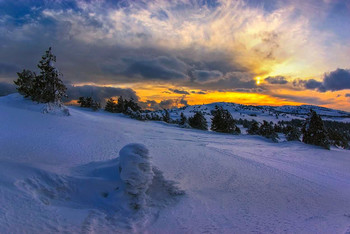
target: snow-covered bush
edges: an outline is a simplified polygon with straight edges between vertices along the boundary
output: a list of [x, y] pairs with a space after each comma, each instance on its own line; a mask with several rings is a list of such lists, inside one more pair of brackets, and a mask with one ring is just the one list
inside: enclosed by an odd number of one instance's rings
[[119, 168], [120, 176], [121, 180], [125, 183], [125, 192], [131, 195], [135, 198], [134, 207], [137, 208], [144, 205], [146, 197], [146, 192], [152, 182], [154, 175], [151, 163], [148, 149], [142, 144], [133, 143], [125, 146], [121, 149], [119, 153], [120, 157], [120, 163]]
[[47, 114], [45, 113], [49, 113], [57, 115], [70, 116], [70, 114], [69, 110], [63, 103], [59, 102], [48, 102], [50, 103], [46, 103], [42, 110], [42, 113]]

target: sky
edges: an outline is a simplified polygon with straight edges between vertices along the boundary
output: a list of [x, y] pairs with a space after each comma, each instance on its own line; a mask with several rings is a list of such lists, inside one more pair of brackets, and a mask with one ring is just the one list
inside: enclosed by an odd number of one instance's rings
[[134, 98], [145, 108], [155, 109], [216, 102], [231, 102], [255, 105], [291, 105], [310, 104], [350, 111], [350, 0], [228, 0], [224, 1], [204, 0], [143, 1], [139, 0], [16, 0], [0, 0], [0, 96], [14, 91], [13, 81], [17, 78], [16, 72], [26, 69], [37, 71], [36, 65], [46, 50], [51, 47], [57, 58], [56, 66], [63, 75], [62, 79], [68, 87], [69, 102], [80, 96], [93, 96], [98, 100], [122, 95], [127, 98]]

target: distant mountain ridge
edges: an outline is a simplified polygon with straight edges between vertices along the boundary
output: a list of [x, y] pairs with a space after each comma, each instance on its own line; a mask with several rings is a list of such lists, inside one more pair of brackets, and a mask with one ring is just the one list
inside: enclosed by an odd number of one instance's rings
[[[214, 110], [216, 105], [221, 106], [229, 111], [235, 119], [239, 119], [239, 118], [252, 120], [253, 119], [257, 120], [258, 122], [262, 122], [264, 120], [275, 122], [282, 121], [280, 120], [289, 121], [295, 119], [305, 119], [310, 111], [310, 109], [314, 110], [318, 114], [325, 120], [337, 121], [344, 122], [350, 122], [350, 114], [349, 112], [311, 105], [307, 105], [293, 106], [289, 105], [279, 106], [271, 106], [263, 105], [259, 106], [247, 105], [233, 103], [223, 102], [218, 102], [214, 103], [201, 105], [193, 105], [177, 108], [169, 109], [170, 116], [174, 119], [178, 119], [182, 111], [186, 116], [191, 116], [197, 111], [202, 111], [205, 115], [208, 120], [211, 118], [211, 111]], [[161, 110], [152, 112], [160, 114], [164, 111]]]

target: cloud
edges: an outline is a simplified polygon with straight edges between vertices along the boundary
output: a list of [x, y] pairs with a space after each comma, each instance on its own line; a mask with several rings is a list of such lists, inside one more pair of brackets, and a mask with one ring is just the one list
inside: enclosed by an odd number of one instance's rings
[[[294, 0], [280, 1], [272, 0], [182, 1], [147, 1], [143, 0], [103, 1], [82, 1], [78, 0], [58, 1], [19, 1], [1, 0], [0, 5], [0, 80], [11, 82], [16, 76], [16, 72], [24, 68], [34, 69], [42, 54], [51, 45], [57, 57], [57, 66], [64, 75], [63, 80], [77, 84], [92, 83], [100, 85], [114, 85], [137, 82], [157, 83], [166, 82], [175, 86], [209, 90], [225, 90], [244, 89], [252, 91], [257, 90], [254, 77], [271, 75], [312, 77], [320, 72], [334, 70], [338, 67], [346, 67], [350, 58], [350, 53], [343, 53], [350, 50], [349, 42], [350, 34], [345, 30], [346, 22], [350, 22], [350, 16], [345, 10], [332, 12], [339, 7], [346, 10], [342, 1]], [[344, 83], [338, 78], [322, 81], [322, 86], [312, 81], [302, 84], [310, 89], [335, 91], [341, 89]], [[268, 86], [261, 85], [261, 89], [273, 89]], [[280, 83], [285, 81], [269, 81]]]
[[170, 91], [174, 93], [181, 94], [190, 95], [190, 93], [184, 90], [173, 89], [169, 89]]
[[200, 83], [192, 82], [194, 83], [193, 87], [199, 87], [208, 90], [217, 90], [228, 91], [233, 90], [238, 88], [251, 89], [257, 88], [257, 85], [255, 80], [254, 79], [254, 74], [253, 74], [249, 72], [231, 72], [227, 73], [222, 77], [220, 79], [209, 82], [204, 83]]
[[211, 82], [216, 80], [223, 76], [223, 73], [219, 71], [215, 70], [210, 71], [206, 70], [196, 70], [193, 72], [194, 80], [197, 82], [203, 83], [207, 82]]
[[159, 110], [160, 109], [168, 109], [175, 108], [180, 106], [184, 106], [188, 105], [188, 101], [185, 99], [186, 95], [184, 95], [180, 98], [176, 99], [165, 99], [158, 102], [154, 100], [148, 100], [145, 102], [139, 102], [140, 106], [145, 109]]
[[323, 86], [322, 82], [317, 81], [314, 79], [308, 79], [310, 80], [306, 80], [304, 83], [303, 81], [305, 88], [310, 89], [322, 89]]
[[159, 107], [163, 109], [168, 109], [173, 107], [173, 105], [174, 107], [176, 103], [175, 101], [171, 99], [166, 99], [168, 100], [163, 100], [159, 103]]
[[188, 101], [186, 100], [185, 99], [185, 95], [179, 100], [179, 104], [186, 106], [188, 105]]
[[158, 57], [149, 59], [150, 58], [142, 59], [136, 58], [132, 58], [124, 59], [123, 61], [128, 64], [126, 70], [122, 74], [126, 76], [134, 76], [146, 79], [173, 80], [171, 79], [186, 79], [187, 75], [183, 72], [186, 70], [186, 64], [176, 58], [163, 56]]
[[196, 94], [203, 94], [201, 95], [208, 94], [206, 92], [202, 91], [196, 91], [198, 92], [194, 91], [191, 91], [191, 93]]
[[289, 100], [301, 103], [311, 103], [315, 105], [325, 105], [330, 104], [330, 101], [328, 100], [322, 100], [321, 98], [317, 97], [300, 96], [296, 96], [291, 94], [270, 94], [275, 97]]
[[0, 61], [0, 74], [7, 75], [11, 74], [15, 74], [19, 71], [19, 67], [14, 64], [2, 63]]
[[327, 74], [326, 73], [324, 77], [323, 86], [324, 86], [326, 91], [330, 90], [331, 91], [336, 91], [346, 89], [350, 89], [350, 69], [339, 69], [338, 67], [338, 69]]
[[127, 89], [110, 87], [105, 87], [89, 85], [80, 86], [76, 86], [68, 85], [67, 88], [67, 93], [68, 97], [67, 101], [74, 100], [75, 100], [82, 96], [87, 97], [91, 97], [95, 100], [99, 102], [104, 103], [107, 98], [119, 96], [123, 96], [123, 98], [129, 99], [133, 98], [136, 101], [140, 100], [139, 99], [135, 91], [131, 89]]
[[17, 92], [16, 88], [14, 84], [4, 82], [0, 82], [0, 96], [4, 96], [9, 94]]
[[333, 91], [337, 91], [346, 89], [350, 89], [350, 70], [348, 69], [339, 69], [339, 68], [334, 71], [325, 74], [322, 82], [312, 79], [304, 81], [299, 82], [303, 83], [305, 88], [308, 89], [315, 89], [319, 91], [320, 92]]
[[347, 93], [346, 95], [345, 93], [345, 97], [350, 97], [350, 93]]
[[285, 77], [281, 76], [276, 76], [274, 77], [268, 77], [263, 80], [267, 81], [270, 84], [287, 84], [288, 82]]

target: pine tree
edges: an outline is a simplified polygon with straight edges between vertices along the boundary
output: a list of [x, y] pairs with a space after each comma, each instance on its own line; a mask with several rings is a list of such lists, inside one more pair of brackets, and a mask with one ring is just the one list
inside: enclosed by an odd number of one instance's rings
[[251, 124], [248, 130], [247, 129], [248, 134], [253, 135], [258, 135], [259, 133], [259, 123], [257, 121], [253, 120], [252, 120]]
[[137, 103], [135, 102], [133, 98], [129, 99], [131, 100], [125, 102], [126, 108], [130, 107], [134, 112], [141, 111], [141, 109]]
[[324, 126], [324, 124], [321, 118], [315, 111], [311, 110], [310, 109], [310, 113], [304, 124], [302, 131], [303, 133], [303, 137], [302, 141], [307, 144], [310, 144], [320, 146], [326, 149], [330, 149], [330, 143], [327, 132]]
[[194, 116], [189, 118], [189, 123], [192, 128], [194, 128], [204, 130], [208, 130], [208, 127], [207, 122], [202, 112], [198, 111], [200, 112], [196, 112]]
[[216, 106], [214, 111], [212, 112], [213, 116], [211, 120], [212, 120], [211, 129], [213, 131], [227, 133], [239, 134], [241, 132], [239, 128], [236, 125], [235, 121], [229, 111], [224, 109], [221, 107]]
[[126, 111], [125, 104], [124, 100], [122, 96], [121, 95], [118, 99], [118, 100], [116, 108], [116, 112], [119, 113], [124, 113]]
[[289, 141], [300, 141], [301, 133], [299, 129], [300, 128], [289, 126], [287, 127], [289, 127], [286, 134], [286, 139]]
[[85, 97], [79, 97], [78, 101], [76, 102], [81, 105], [79, 106], [81, 107], [86, 107], [86, 102]]
[[31, 70], [25, 70], [25, 68], [22, 72], [18, 72], [17, 75], [18, 75], [18, 79], [15, 81], [14, 82], [15, 85], [17, 85], [17, 89], [19, 93], [25, 97], [29, 97], [32, 96], [33, 90], [33, 84], [36, 74], [30, 71]]
[[164, 109], [164, 113], [162, 117], [162, 120], [167, 123], [171, 122], [170, 121], [170, 115], [167, 109]]
[[65, 96], [66, 88], [59, 76], [63, 75], [54, 67], [53, 63], [56, 62], [56, 56], [51, 53], [51, 46], [45, 53], [38, 65], [37, 65], [40, 70], [40, 75], [36, 75], [36, 74], [28, 70], [24, 70], [20, 73], [18, 73], [18, 79], [14, 82], [18, 87], [18, 91], [26, 97], [30, 97], [34, 101], [45, 103], [51, 102], [60, 103], [63, 96]]
[[257, 135], [260, 135], [272, 140], [272, 141], [277, 142], [278, 137], [279, 138], [277, 134], [274, 130], [274, 128], [272, 124], [264, 120], [262, 125], [261, 125], [259, 129], [259, 134]]
[[186, 116], [185, 116], [183, 112], [181, 112], [180, 116], [180, 120], [179, 125], [185, 125], [187, 122], [188, 121]]
[[34, 84], [34, 97], [35, 101], [44, 102], [44, 103], [51, 102], [59, 102], [65, 96], [66, 88], [59, 76], [63, 75], [55, 68], [53, 63], [56, 62], [56, 56], [52, 54], [51, 47], [45, 53], [38, 65], [37, 65], [40, 70], [40, 75], [36, 76]]
[[92, 97], [86, 97], [85, 102], [85, 107], [90, 108], [92, 107], [93, 101]]
[[114, 102], [113, 98], [110, 98], [106, 103], [105, 107], [105, 111], [112, 112], [112, 113], [116, 112], [117, 106], [118, 105]]
[[93, 100], [91, 104], [91, 106], [90, 106], [93, 111], [97, 111], [101, 108], [101, 104], [98, 102]]

